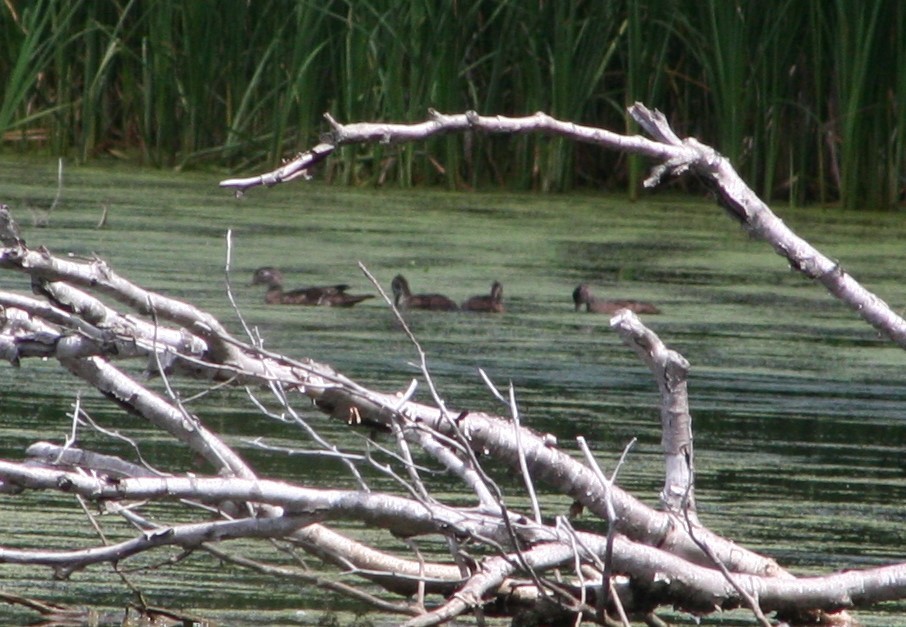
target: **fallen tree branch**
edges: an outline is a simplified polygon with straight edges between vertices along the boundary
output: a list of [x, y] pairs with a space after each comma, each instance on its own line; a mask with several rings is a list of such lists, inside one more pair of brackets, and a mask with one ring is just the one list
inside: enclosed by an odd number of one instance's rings
[[[671, 511], [656, 511], [595, 473], [595, 465], [577, 460], [549, 434], [535, 433], [502, 416], [448, 408], [432, 381], [424, 352], [419, 349], [422, 372], [431, 392], [433, 406], [410, 401], [413, 390], [388, 394], [363, 387], [323, 363], [288, 358], [234, 338], [215, 317], [190, 305], [144, 289], [119, 276], [101, 260], [60, 259], [45, 249], [29, 249], [4, 205], [0, 210], [0, 267], [29, 274], [40, 299], [0, 292], [0, 355], [17, 366], [28, 359], [50, 357], [132, 413], [137, 414], [204, 457], [218, 475], [147, 476], [97, 456], [60, 456], [61, 466], [39, 466], [0, 460], [0, 481], [5, 492], [41, 489], [68, 493], [99, 502], [159, 500], [202, 503], [223, 516], [213, 521], [142, 527], [141, 535], [111, 546], [58, 552], [0, 549], [0, 561], [49, 565], [64, 575], [95, 562], [114, 561], [164, 546], [177, 546], [187, 552], [227, 538], [252, 537], [284, 540], [389, 590], [419, 597], [419, 604], [398, 608], [407, 617], [420, 610], [425, 594], [440, 593], [446, 597], [410, 624], [436, 624], [474, 610], [483, 612], [518, 588], [537, 603], [554, 599], [565, 613], [601, 623], [609, 619], [598, 607], [613, 585], [620, 592], [604, 610], [646, 615], [662, 604], [699, 614], [757, 603], [756, 610], [792, 617], [906, 597], [906, 564], [809, 578], [795, 578], [773, 561], [714, 534], [690, 516], [693, 495], [692, 432], [685, 387], [688, 364], [633, 317], [620, 314], [614, 324], [653, 371], [661, 393], [666, 463], [664, 497]], [[767, 239], [796, 268], [818, 280], [901, 346], [906, 346], [903, 322], [875, 297], [787, 229], [742, 183], [722, 156], [692, 139], [680, 140], [658, 114], [636, 105], [631, 112], [655, 140], [558, 121], [542, 113], [524, 118], [432, 114], [420, 124], [332, 124], [325, 141], [273, 173], [221, 183], [240, 191], [299, 178], [341, 145], [375, 141], [387, 143], [421, 140], [441, 133], [478, 130], [491, 133], [542, 133], [631, 152], [661, 161], [648, 184], [689, 171], [705, 179], [724, 206], [752, 232]], [[351, 426], [382, 427], [396, 434], [398, 450], [386, 463], [367, 455], [338, 455], [359, 479], [359, 490], [325, 490], [260, 478], [240, 456], [171, 395], [169, 401], [112, 365], [117, 359], [147, 358], [150, 372], [270, 389], [290, 416], [294, 400], [312, 401], [320, 411]], [[530, 484], [572, 497], [609, 526], [605, 536], [546, 521], [539, 502], [531, 516], [504, 507], [503, 493], [483, 467], [491, 462], [522, 474]], [[410, 452], [415, 445], [463, 482], [477, 506], [444, 503], [434, 493]], [[339, 534], [319, 523], [352, 519], [407, 540], [416, 558], [402, 559]], [[371, 492], [354, 467], [362, 459], [401, 481], [403, 495]], [[421, 538], [441, 537], [453, 557], [422, 556]], [[97, 295], [114, 298], [128, 313], [104, 304]], [[562, 579], [555, 568], [575, 569], [575, 579]], [[315, 430], [297, 419], [294, 423], [318, 440]], [[518, 416], [512, 396], [507, 405]]]
[[[332, 490], [314, 490], [274, 481], [213, 478], [145, 477], [111, 481], [70, 472], [27, 467], [0, 461], [0, 481], [29, 489], [60, 490], [94, 500], [181, 499], [214, 503], [226, 500], [259, 502], [282, 508], [285, 514], [272, 518], [251, 518], [162, 527], [135, 539], [109, 546], [67, 552], [0, 549], [0, 562], [41, 564], [61, 569], [62, 575], [92, 563], [121, 560], [149, 548], [165, 546], [195, 547], [204, 542], [245, 537], [284, 537], [314, 521], [348, 518], [362, 520], [405, 536], [452, 531], [469, 537], [494, 539], [505, 544], [510, 536], [499, 520], [438, 504], [426, 507], [424, 503], [391, 495]], [[802, 607], [832, 611], [901, 597], [906, 586], [906, 564], [798, 579], [736, 574], [736, 583], [757, 599], [763, 611], [799, 612]], [[697, 612], [740, 607], [744, 601], [719, 571], [691, 564], [662, 550], [641, 545], [618, 535], [614, 539], [614, 569], [643, 583], [649, 598]], [[535, 569], [544, 570], [567, 564], [573, 559], [573, 545], [561, 531], [523, 519], [515, 523], [521, 537], [534, 547], [522, 553], [522, 558]], [[516, 571], [518, 562], [510, 556], [484, 561], [470, 583], [456, 595], [462, 605], [448, 618], [472, 607]], [[607, 539], [581, 531], [577, 534], [582, 550], [589, 550], [602, 560], [607, 553]]]

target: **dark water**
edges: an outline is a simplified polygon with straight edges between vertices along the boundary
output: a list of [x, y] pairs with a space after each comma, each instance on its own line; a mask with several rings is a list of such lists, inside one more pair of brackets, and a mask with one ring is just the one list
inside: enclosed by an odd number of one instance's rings
[[[906, 425], [903, 351], [884, 341], [819, 287], [794, 273], [762, 243], [751, 240], [711, 203], [661, 195], [633, 205], [617, 198], [342, 190], [311, 183], [255, 192], [238, 201], [216, 188], [217, 176], [157, 174], [114, 168], [68, 170], [61, 204], [41, 229], [32, 224], [54, 197], [55, 164], [0, 162], [1, 200], [12, 206], [30, 244], [83, 256], [100, 255], [128, 279], [207, 308], [239, 335], [241, 327], [224, 294], [225, 232], [232, 228], [232, 284], [243, 315], [276, 351], [326, 362], [364, 384], [384, 390], [404, 389], [417, 373], [415, 352], [379, 298], [349, 310], [265, 306], [261, 289], [247, 285], [254, 267], [281, 266], [290, 285], [347, 282], [355, 292], [374, 292], [355, 264], [361, 260], [388, 290], [391, 277], [402, 271], [416, 291], [444, 291], [457, 301], [487, 291], [492, 280], [503, 282], [508, 313], [500, 316], [413, 312], [408, 320], [428, 354], [431, 370], [448, 406], [504, 412], [475, 374], [480, 366], [500, 385], [513, 381], [525, 424], [554, 434], [569, 449], [579, 434], [591, 441], [605, 467], [611, 467], [630, 438], [640, 439], [621, 475], [621, 485], [653, 505], [662, 480], [657, 389], [647, 371], [609, 329], [608, 317], [573, 313], [570, 293], [579, 281], [589, 281], [600, 296], [653, 301], [665, 312], [644, 320], [672, 347], [682, 352], [692, 364], [689, 386], [695, 431], [698, 498], [703, 522], [746, 546], [773, 556], [795, 573], [821, 573], [903, 560]], [[153, 604], [183, 608], [230, 622], [313, 624], [325, 610], [342, 608], [345, 623], [357, 609], [317, 593], [224, 566], [198, 553], [180, 565], [132, 574]], [[162, 466], [177, 464], [203, 473], [160, 436], [125, 418], [50, 363], [25, 363], [20, 370], [0, 366], [0, 455], [16, 458], [34, 439], [62, 440], [71, 428], [66, 414], [77, 396], [98, 421], [141, 440], [143, 453]], [[814, 209], [778, 212], [793, 227], [896, 308], [906, 305], [901, 279], [906, 255], [903, 217], [893, 213], [846, 213]], [[260, 472], [308, 484], [354, 486], [339, 464], [254, 450], [246, 441], [262, 435], [273, 445], [314, 448], [301, 433], [258, 416], [241, 390], [213, 394], [192, 405], [209, 427], [226, 432]], [[0, 537], [6, 546], [63, 546], [74, 539], [81, 547], [96, 542], [79, 510], [65, 499], [41, 494], [28, 497], [29, 508], [10, 496], [0, 498]], [[58, 583], [48, 573], [0, 565], [0, 587], [9, 592], [66, 602], [119, 608], [131, 598], [110, 567], [97, 566]], [[299, 410], [326, 437], [351, 450], [362, 450], [364, 438], [300, 405]], [[857, 614], [865, 624], [892, 624], [906, 604]], [[29, 291], [23, 276], [0, 271], [0, 289]], [[124, 453], [124, 446], [86, 432], [85, 444]], [[543, 500], [553, 515], [569, 504], [552, 494]], [[96, 229], [103, 206], [109, 210], [107, 227]], [[266, 549], [249, 545], [241, 550], [271, 558]], [[373, 477], [373, 487], [392, 489], [390, 481]], [[187, 397], [199, 388], [187, 382], [180, 390]], [[173, 520], [171, 509], [160, 507], [161, 520]], [[110, 521], [115, 538], [129, 534]]]

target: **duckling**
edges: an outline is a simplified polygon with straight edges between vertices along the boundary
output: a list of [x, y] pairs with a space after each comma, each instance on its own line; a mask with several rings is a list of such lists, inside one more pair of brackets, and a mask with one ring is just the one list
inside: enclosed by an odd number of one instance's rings
[[600, 313], [611, 314], [621, 309], [628, 309], [636, 313], [649, 314], [658, 314], [662, 312], [654, 305], [647, 302], [627, 300], [600, 300], [594, 297], [591, 293], [588, 285], [583, 283], [578, 286], [573, 292], [573, 299], [576, 311], [579, 311], [583, 303], [586, 307], [586, 311], [590, 313]]
[[402, 309], [421, 309], [445, 311], [451, 311], [459, 309], [456, 303], [449, 298], [443, 295], [435, 293], [421, 294], [412, 294], [407, 280], [401, 275], [396, 275], [392, 281], [391, 286], [394, 296], [394, 302], [397, 308]]
[[283, 274], [277, 269], [269, 266], [256, 269], [253, 275], [252, 285], [267, 285], [267, 290], [264, 301], [269, 304], [293, 304], [311, 306], [323, 306], [350, 307], [362, 301], [373, 297], [373, 295], [354, 295], [345, 293], [349, 286], [345, 284], [341, 284], [326, 286], [316, 286], [288, 291], [283, 290]]
[[505, 309], [502, 301], [503, 293], [503, 289], [501, 283], [495, 280], [491, 286], [490, 294], [472, 296], [462, 304], [462, 309], [465, 310], [479, 312], [504, 313]]

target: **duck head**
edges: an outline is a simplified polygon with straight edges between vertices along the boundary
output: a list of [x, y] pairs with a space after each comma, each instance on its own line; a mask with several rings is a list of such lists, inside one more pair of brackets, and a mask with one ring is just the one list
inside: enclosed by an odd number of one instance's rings
[[576, 287], [572, 295], [575, 306], [575, 310], [578, 311], [583, 304], [587, 304], [592, 301], [592, 297], [588, 285], [584, 283]]
[[254, 272], [251, 285], [266, 285], [269, 287], [281, 287], [283, 282], [283, 277], [281, 272], [277, 269], [273, 267], [268, 266], [259, 268]]

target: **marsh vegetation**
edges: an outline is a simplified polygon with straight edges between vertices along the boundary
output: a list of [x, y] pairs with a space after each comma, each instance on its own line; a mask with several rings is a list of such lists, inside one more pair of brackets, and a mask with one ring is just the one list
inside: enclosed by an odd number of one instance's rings
[[[471, 109], [483, 114], [527, 115], [541, 110], [561, 118], [617, 130], [635, 130], [624, 106], [639, 100], [668, 113], [678, 134], [696, 136], [724, 153], [761, 197], [796, 204], [814, 202], [882, 209], [904, 200], [902, 175], [906, 156], [906, 54], [906, 6], [899, 2], [769, 0], [757, 3], [717, 0], [629, 0], [617, 2], [396, 2], [392, 0], [283, 1], [115, 2], [40, 0], [0, 4], [0, 130], [6, 146], [33, 147], [84, 160], [106, 155], [162, 166], [228, 165], [238, 170], [275, 164], [295, 151], [311, 146], [325, 127], [320, 115], [328, 111], [341, 121], [375, 120], [409, 122], [422, 118], [430, 107], [448, 113]], [[512, 138], [450, 136], [399, 151], [376, 145], [345, 151], [327, 176], [345, 182], [441, 183], [451, 187], [565, 190], [582, 187], [638, 192], [642, 162], [535, 136]]]

